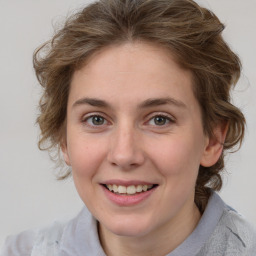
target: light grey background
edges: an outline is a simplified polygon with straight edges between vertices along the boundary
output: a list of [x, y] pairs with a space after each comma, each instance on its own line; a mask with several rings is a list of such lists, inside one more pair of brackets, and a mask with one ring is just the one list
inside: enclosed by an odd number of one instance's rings
[[[41, 92], [32, 69], [32, 53], [37, 46], [50, 38], [53, 33], [53, 24], [60, 24], [66, 16], [91, 1], [73, 0], [0, 0], [0, 245], [6, 235], [16, 233], [25, 229], [43, 226], [49, 224], [57, 218], [66, 218], [74, 216], [82, 207], [82, 203], [76, 192], [71, 179], [63, 182], [57, 182], [53, 176], [54, 164], [50, 161], [46, 152], [41, 152], [37, 149], [38, 129], [34, 124], [37, 114], [37, 103]], [[221, 193], [226, 202], [236, 209], [256, 226], [256, 170], [254, 162], [256, 158], [255, 146], [256, 142], [256, 71], [256, 0], [198, 0], [216, 13], [227, 26], [224, 35], [235, 52], [239, 54], [243, 63], [243, 75], [234, 94], [234, 101], [243, 111], [247, 119], [247, 131], [244, 145], [241, 150], [228, 158], [226, 171], [224, 175], [224, 187]]]

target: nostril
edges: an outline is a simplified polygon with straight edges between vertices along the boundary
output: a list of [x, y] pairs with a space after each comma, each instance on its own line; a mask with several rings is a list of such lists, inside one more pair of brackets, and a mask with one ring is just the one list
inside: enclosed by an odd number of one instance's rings
[[132, 151], [128, 152], [124, 151], [121, 151], [117, 152], [110, 152], [107, 158], [108, 162], [113, 166], [118, 166], [125, 170], [128, 169], [135, 168], [143, 164], [145, 159], [143, 153], [139, 151]]

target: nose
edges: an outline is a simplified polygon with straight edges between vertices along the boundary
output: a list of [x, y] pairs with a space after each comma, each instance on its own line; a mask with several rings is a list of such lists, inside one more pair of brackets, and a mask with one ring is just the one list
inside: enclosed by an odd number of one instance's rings
[[109, 147], [108, 158], [109, 164], [117, 166], [123, 170], [129, 170], [139, 166], [143, 164], [145, 160], [145, 156], [143, 150], [142, 136], [134, 129], [136, 128], [130, 127], [130, 128], [126, 126], [127, 127], [118, 127], [113, 131]]

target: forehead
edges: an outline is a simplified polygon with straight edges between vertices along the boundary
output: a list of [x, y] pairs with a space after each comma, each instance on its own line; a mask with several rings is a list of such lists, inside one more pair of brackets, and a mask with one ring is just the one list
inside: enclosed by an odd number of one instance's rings
[[84, 96], [103, 97], [114, 98], [117, 94], [121, 98], [124, 96], [136, 98], [147, 98], [164, 97], [168, 94], [177, 97], [177, 100], [184, 98], [193, 97], [192, 82], [192, 73], [180, 67], [175, 60], [170, 51], [163, 47], [153, 44], [142, 42], [120, 44], [105, 48], [91, 56], [85, 65], [74, 73], [71, 83], [70, 99], [73, 100], [83, 94]]

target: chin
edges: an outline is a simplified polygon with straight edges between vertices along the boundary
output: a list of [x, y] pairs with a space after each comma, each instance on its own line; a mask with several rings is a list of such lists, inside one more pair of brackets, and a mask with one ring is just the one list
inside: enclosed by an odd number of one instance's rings
[[129, 219], [129, 217], [126, 217], [124, 221], [124, 219], [119, 220], [115, 220], [111, 223], [112, 222], [108, 222], [107, 225], [102, 224], [112, 233], [119, 236], [136, 237], [140, 237], [144, 236], [149, 233], [152, 227], [152, 223], [146, 223], [138, 218], [137, 217], [135, 221], [132, 217], [132, 219]]

